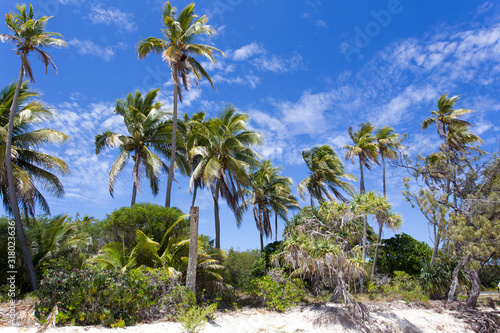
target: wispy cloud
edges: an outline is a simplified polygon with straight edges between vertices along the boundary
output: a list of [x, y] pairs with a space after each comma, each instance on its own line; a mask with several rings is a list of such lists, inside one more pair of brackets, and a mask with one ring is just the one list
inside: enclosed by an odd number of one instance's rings
[[110, 61], [115, 54], [112, 46], [100, 46], [89, 40], [80, 40], [75, 38], [70, 40], [67, 44], [76, 48], [78, 53], [82, 55], [98, 57], [102, 58], [106, 61]]
[[295, 70], [303, 66], [303, 58], [299, 55], [295, 55], [290, 58], [286, 58], [275, 55], [268, 56], [264, 55], [252, 61], [252, 64], [259, 69], [263, 71], [281, 72], [281, 73]]
[[137, 25], [134, 20], [134, 15], [130, 13], [123, 12], [119, 9], [114, 7], [104, 8], [99, 4], [95, 5], [92, 5], [89, 15], [91, 22], [96, 24], [115, 25], [119, 31], [132, 32], [137, 30]]
[[252, 43], [244, 46], [234, 51], [233, 58], [236, 61], [243, 61], [248, 59], [256, 55], [262, 54], [266, 53], [265, 49], [260, 45], [254, 42]]

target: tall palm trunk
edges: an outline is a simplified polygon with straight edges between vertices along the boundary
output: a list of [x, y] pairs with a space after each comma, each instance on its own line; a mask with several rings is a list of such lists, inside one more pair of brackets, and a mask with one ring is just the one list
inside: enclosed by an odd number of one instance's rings
[[173, 180], [175, 163], [176, 149], [176, 134], [177, 130], [178, 98], [178, 93], [179, 83], [175, 82], [174, 85], [174, 90], [173, 113], [173, 123], [172, 132], [171, 153], [169, 171], [168, 175], [167, 186], [165, 207], [170, 207], [171, 197], [171, 189]]
[[275, 234], [275, 241], [277, 241], [278, 229], [278, 215], [276, 211], [275, 214], [275, 231], [276, 229]]
[[139, 182], [139, 168], [140, 158], [139, 158], [137, 153], [136, 152], [134, 160], [135, 158], [135, 160], [133, 172], [134, 177], [133, 190], [132, 195], [131, 206], [133, 206], [135, 204], [136, 200], [137, 189], [137, 185]]
[[313, 209], [314, 205], [312, 192], [309, 193], [311, 193], [310, 196], [311, 209]]
[[215, 192], [213, 193], [214, 205], [215, 226], [215, 247], [216, 249], [220, 249], [220, 230], [219, 209], [218, 201], [219, 195], [219, 189], [220, 185], [219, 180], [217, 180]]
[[[17, 235], [22, 252], [28, 275], [29, 281], [33, 290], [38, 289], [38, 283], [33, 264], [29, 250], [22, 223], [19, 208], [17, 202], [16, 190], [13, 173], [12, 160], [12, 140], [14, 121], [17, 108], [18, 97], [19, 97], [24, 72], [24, 68], [22, 64], [12, 104], [10, 111], [6, 144], [6, 165], [9, 193], [9, 198], [15, 221]], [[14, 271], [13, 268], [8, 270]]]
[[193, 196], [191, 206], [192, 207], [194, 207], [197, 194], [197, 189], [198, 187], [196, 186], [196, 182], [194, 182], [195, 186], [194, 185]]
[[261, 225], [259, 229], [260, 235], [260, 240], [261, 256], [263, 253], [264, 244], [263, 239], [263, 226]]
[[[383, 228], [383, 221], [379, 221], [379, 229], [375, 251], [372, 269], [372, 276], [376, 273], [376, 269], [378, 258], [379, 249], [379, 245], [381, 240], [381, 236]], [[385, 165], [384, 152], [382, 149], [380, 153], [382, 162], [383, 180], [383, 193], [385, 199], [386, 197], [386, 190], [385, 169]]]
[[[365, 215], [364, 219], [363, 228], [363, 244], [362, 253], [363, 261], [367, 260], [366, 259], [367, 235], [367, 218]], [[363, 165], [360, 157], [359, 161], [360, 169], [360, 194], [364, 194], [365, 192], [364, 178], [363, 171]], [[364, 276], [362, 274], [360, 277], [360, 293], [363, 293], [364, 280]]]

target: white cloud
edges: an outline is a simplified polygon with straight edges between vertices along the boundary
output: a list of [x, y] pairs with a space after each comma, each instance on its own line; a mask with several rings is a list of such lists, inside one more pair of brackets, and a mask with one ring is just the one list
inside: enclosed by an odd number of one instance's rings
[[256, 55], [260, 54], [264, 54], [266, 53], [265, 49], [261, 46], [254, 42], [253, 43], [246, 45], [235, 51], [234, 52], [233, 59], [236, 61], [243, 61], [248, 59]]
[[89, 18], [91, 22], [96, 24], [115, 25], [119, 31], [132, 32], [137, 30], [137, 25], [134, 20], [134, 15], [130, 13], [126, 13], [117, 8], [111, 7], [107, 9], [98, 4], [91, 6], [91, 11], [89, 14]]
[[299, 55], [295, 55], [288, 59], [274, 55], [268, 56], [264, 55], [252, 61], [252, 64], [258, 68], [263, 71], [270, 71], [278, 73], [279, 72], [287, 72], [292, 71], [298, 68], [303, 65], [302, 57]]
[[67, 44], [76, 48], [78, 53], [82, 55], [86, 55], [98, 57], [102, 58], [106, 61], [110, 61], [115, 54], [113, 48], [110, 46], [100, 46], [89, 40], [80, 40], [75, 38], [70, 40]]

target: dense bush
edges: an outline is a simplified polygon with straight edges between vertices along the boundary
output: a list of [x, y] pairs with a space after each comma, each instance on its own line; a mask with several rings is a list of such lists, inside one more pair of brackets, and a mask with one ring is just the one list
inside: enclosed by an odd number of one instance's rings
[[392, 283], [384, 284], [381, 288], [381, 290], [386, 296], [393, 297], [397, 299], [401, 298], [407, 302], [419, 301], [422, 302], [428, 301], [429, 298], [427, 297], [421, 288], [417, 280], [405, 272], [399, 271], [394, 271], [394, 277], [391, 282]]
[[[279, 253], [283, 251], [283, 241], [278, 241], [267, 244], [264, 248], [260, 259], [256, 260], [253, 265], [252, 274], [253, 276], [258, 277], [266, 275], [269, 269], [275, 267], [272, 262], [274, 256]], [[282, 263], [281, 263], [280, 267], [288, 267]]]
[[266, 275], [252, 280], [247, 287], [247, 293], [260, 303], [260, 305], [265, 306], [270, 310], [284, 311], [296, 304], [304, 298], [305, 294], [302, 287], [301, 280], [297, 279], [292, 282], [285, 278], [283, 276], [282, 272], [277, 269], [270, 271], [270, 275]]
[[[432, 299], [446, 299], [452, 280], [452, 274], [458, 263], [450, 261], [451, 262], [444, 262], [436, 263], [432, 266], [428, 263], [424, 264], [419, 275], [419, 282], [424, 292]], [[466, 278], [463, 269], [459, 273], [458, 278], [460, 283], [466, 283]]]
[[497, 288], [498, 284], [500, 281], [500, 265], [492, 265], [489, 264], [482, 266], [479, 272], [479, 276], [481, 281], [481, 284], [486, 288]]
[[170, 282], [166, 271], [154, 269], [137, 269], [121, 274], [114, 270], [102, 271], [89, 269], [68, 271], [67, 269], [61, 269], [61, 260], [49, 266], [44, 270], [44, 277], [40, 282], [37, 294], [40, 301], [37, 303], [35, 315], [42, 323], [57, 303], [59, 310], [57, 317], [57, 322], [63, 325], [93, 325], [120, 326], [133, 324], [140, 320], [155, 319], [160, 313], [159, 308], [167, 291], [166, 287]]
[[392, 277], [395, 271], [403, 271], [413, 276], [417, 276], [419, 274], [424, 263], [429, 262], [432, 254], [432, 250], [426, 243], [418, 241], [412, 237], [404, 233], [402, 234], [398, 234], [391, 238], [382, 241], [385, 245], [380, 248], [377, 270], [379, 273], [390, 274]]
[[237, 251], [232, 248], [227, 252], [227, 256], [223, 262], [225, 269], [226, 275], [228, 279], [227, 283], [233, 286], [234, 288], [242, 290], [247, 286], [251, 279], [255, 277], [252, 273], [253, 266], [255, 262], [261, 258], [260, 252], [257, 250]]
[[[114, 211], [113, 213], [107, 216], [102, 225], [104, 235], [107, 242], [123, 242], [131, 247], [135, 246], [136, 234], [136, 230], [140, 230], [155, 241], [160, 242], [167, 229], [183, 214], [181, 210], [177, 208], [168, 208], [150, 203], [139, 203], [129, 207], [123, 207]], [[174, 228], [173, 233], [183, 235], [189, 235], [189, 224], [186, 219]]]

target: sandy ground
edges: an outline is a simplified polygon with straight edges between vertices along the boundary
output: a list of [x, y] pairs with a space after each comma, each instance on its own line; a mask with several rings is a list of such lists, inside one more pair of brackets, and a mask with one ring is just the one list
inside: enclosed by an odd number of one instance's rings
[[[215, 321], [206, 325], [202, 332], [213, 333], [288, 332], [392, 332], [414, 333], [455, 332], [459, 333], [472, 332], [462, 320], [454, 318], [452, 311], [437, 309], [431, 309], [410, 307], [403, 302], [393, 302], [393, 303], [369, 305], [371, 323], [360, 327], [359, 321], [350, 319], [339, 304], [329, 304], [318, 306], [305, 306], [292, 309], [284, 313], [271, 312], [262, 309], [248, 308], [216, 314]], [[149, 324], [141, 324], [121, 329], [115, 329], [99, 327], [65, 327], [49, 328], [46, 333], [95, 333], [100, 332], [117, 333], [121, 332], [126, 333], [138, 332], [157, 333], [164, 332], [179, 333], [184, 332], [181, 324], [170, 322], [158, 322]], [[0, 333], [23, 332], [35, 333], [39, 327], [33, 326], [29, 327], [0, 327]]]

